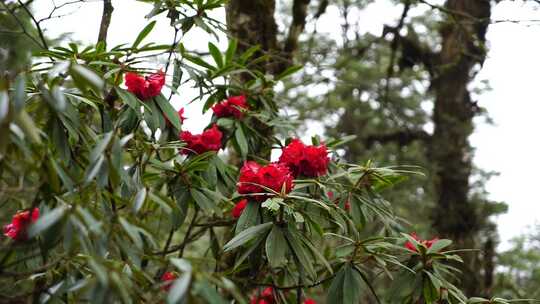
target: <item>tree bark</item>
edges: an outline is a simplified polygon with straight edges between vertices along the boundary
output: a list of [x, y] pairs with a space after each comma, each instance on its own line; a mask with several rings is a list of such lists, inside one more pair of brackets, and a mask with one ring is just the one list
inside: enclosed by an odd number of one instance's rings
[[270, 55], [270, 60], [258, 67], [264, 72], [273, 73], [276, 66], [275, 59], [281, 52], [277, 38], [278, 30], [274, 17], [275, 7], [275, 0], [230, 0], [226, 7], [226, 16], [228, 29], [231, 36], [238, 40], [238, 50], [241, 54], [253, 46], [259, 45], [262, 51]]
[[[469, 180], [472, 168], [472, 153], [468, 138], [473, 132], [473, 119], [476, 113], [476, 105], [472, 100], [467, 86], [473, 78], [473, 70], [476, 65], [482, 65], [486, 57], [485, 36], [489, 22], [491, 5], [489, 0], [448, 0], [445, 5], [448, 14], [446, 24], [441, 28], [442, 46], [432, 80], [431, 86], [435, 94], [433, 121], [435, 126], [430, 148], [430, 157], [435, 167], [434, 177], [437, 196], [437, 205], [433, 212], [433, 226], [441, 236], [453, 239], [460, 248], [474, 248], [476, 244], [474, 238], [479, 229], [479, 219], [475, 207], [469, 200]], [[468, 295], [477, 294], [480, 290], [479, 274], [474, 271], [477, 260], [474, 254], [466, 254], [463, 269], [463, 285]]]
[[112, 5], [112, 0], [103, 0], [103, 10], [97, 42], [101, 42], [106, 43], [109, 28], [114, 8]]

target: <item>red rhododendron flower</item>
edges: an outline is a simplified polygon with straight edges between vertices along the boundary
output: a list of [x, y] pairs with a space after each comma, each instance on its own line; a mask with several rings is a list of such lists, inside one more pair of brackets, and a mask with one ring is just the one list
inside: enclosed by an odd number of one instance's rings
[[[416, 233], [414, 233], [414, 232], [410, 234], [410, 236], [429, 249], [433, 244], [439, 240], [439, 238], [435, 238], [430, 240], [422, 240], [418, 237]], [[416, 252], [418, 252], [416, 247], [415, 246], [411, 241], [407, 241], [405, 244], [405, 247], [410, 250]]]
[[[288, 193], [292, 190], [293, 184], [293, 177], [288, 168], [287, 167], [277, 163], [271, 163], [265, 166], [262, 166], [255, 162], [251, 161], [246, 161], [240, 171], [240, 174], [238, 186], [238, 192], [241, 194], [264, 193], [271, 192], [260, 186], [261, 185], [274, 191], [280, 193], [282, 189], [283, 185], [285, 185], [285, 192]], [[264, 195], [258, 195], [253, 198], [259, 201], [263, 201], [267, 197]]]
[[161, 281], [166, 283], [160, 288], [165, 291], [169, 291], [172, 286], [173, 281], [177, 279], [177, 275], [175, 273], [168, 271], [161, 276]]
[[138, 98], [142, 100], [146, 100], [159, 95], [165, 82], [165, 73], [161, 70], [156, 73], [144, 77], [135, 73], [130, 72], [126, 73], [125, 80], [125, 84], [130, 92], [134, 93]]
[[317, 177], [327, 173], [328, 164], [330, 160], [328, 156], [326, 145], [316, 146], [303, 144], [299, 139], [293, 139], [290, 144], [283, 149], [282, 154], [279, 159], [279, 162], [289, 167], [289, 168], [295, 176], [302, 175], [309, 177]]
[[231, 117], [233, 116], [237, 118], [242, 118], [243, 114], [242, 109], [248, 109], [249, 107], [246, 101], [246, 97], [243, 95], [238, 96], [232, 96], [225, 100], [213, 106], [212, 109], [214, 113], [217, 117]]
[[331, 191], [329, 191], [326, 193], [329, 199], [333, 199], [334, 195], [335, 194]]
[[305, 300], [304, 303], [305, 304], [318, 304], [315, 302], [316, 301], [310, 298], [309, 298]]
[[259, 294], [254, 295], [250, 300], [250, 304], [273, 304], [274, 302], [274, 298], [273, 291], [272, 287], [267, 287]]
[[187, 149], [183, 149], [181, 153], [184, 154], [189, 154], [194, 152], [200, 154], [209, 151], [218, 151], [221, 147], [222, 132], [219, 129], [215, 123], [210, 129], [205, 130], [202, 134], [194, 135], [190, 131], [185, 131], [181, 132], [179, 138], [187, 144]]
[[247, 205], [248, 201], [247, 199], [243, 199], [239, 201], [232, 210], [232, 216], [235, 218], [239, 218]]
[[3, 229], [4, 235], [14, 240], [27, 240], [27, 229], [30, 224], [36, 221], [39, 217], [40, 213], [38, 208], [34, 208], [31, 213], [29, 210], [18, 212], [12, 217], [12, 222], [4, 226]]
[[347, 200], [344, 205], [344, 209], [347, 211], [350, 211], [351, 207], [350, 201], [348, 200]]

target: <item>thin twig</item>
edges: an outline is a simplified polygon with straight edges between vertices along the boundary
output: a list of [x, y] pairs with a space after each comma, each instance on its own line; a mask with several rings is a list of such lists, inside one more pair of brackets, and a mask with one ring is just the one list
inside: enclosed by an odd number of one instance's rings
[[44, 36], [44, 34], [40, 24], [41, 23], [37, 21], [34, 16], [27, 7], [21, 0], [17, 0], [20, 5], [32, 20], [38, 32], [39, 37], [43, 45], [42, 46], [43, 48], [48, 49], [48, 44]]

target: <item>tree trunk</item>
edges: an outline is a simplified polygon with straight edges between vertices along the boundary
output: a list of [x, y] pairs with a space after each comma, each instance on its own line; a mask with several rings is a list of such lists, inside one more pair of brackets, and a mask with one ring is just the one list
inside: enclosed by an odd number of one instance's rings
[[262, 52], [272, 55], [269, 61], [259, 67], [263, 72], [272, 73], [275, 68], [274, 57], [280, 53], [280, 49], [277, 37], [278, 32], [276, 23], [274, 18], [275, 6], [275, 0], [232, 0], [228, 2], [226, 9], [226, 15], [228, 30], [232, 37], [238, 40], [238, 50], [241, 54], [253, 46], [260, 45]]
[[[469, 200], [469, 179], [472, 167], [472, 153], [468, 138], [473, 132], [473, 119], [477, 111], [476, 103], [472, 101], [467, 86], [473, 78], [475, 66], [482, 64], [486, 56], [485, 35], [489, 22], [491, 6], [489, 0], [448, 0], [444, 6], [449, 17], [441, 30], [442, 48], [439, 54], [432, 81], [432, 88], [435, 94], [435, 102], [433, 120], [435, 127], [430, 147], [430, 155], [435, 168], [437, 205], [433, 212], [433, 225], [441, 236], [453, 239], [460, 248], [471, 248], [475, 246], [474, 236], [479, 229], [479, 221], [475, 206]], [[474, 273], [475, 265], [477, 260], [474, 254], [466, 254], [464, 263], [463, 286], [468, 294], [472, 295], [479, 292], [479, 274]]]

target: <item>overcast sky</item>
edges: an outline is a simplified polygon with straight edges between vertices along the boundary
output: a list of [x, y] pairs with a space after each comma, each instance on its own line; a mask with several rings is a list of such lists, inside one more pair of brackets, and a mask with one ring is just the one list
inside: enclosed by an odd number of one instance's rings
[[[488, 126], [483, 119], [477, 119], [475, 132], [470, 141], [476, 150], [474, 161], [481, 168], [500, 172], [499, 176], [493, 178], [487, 185], [490, 199], [509, 203], [509, 213], [498, 217], [499, 230], [503, 243], [501, 247], [506, 248], [508, 239], [525, 231], [526, 227], [535, 223], [540, 217], [540, 200], [536, 189], [537, 175], [540, 170], [540, 140], [538, 123], [540, 119], [540, 76], [540, 22], [498, 22], [490, 25], [488, 35], [490, 52], [482, 70], [475, 80], [488, 80], [492, 90], [477, 96], [478, 103], [487, 109], [496, 124]], [[101, 1], [92, 1], [83, 5], [71, 5], [58, 13], [72, 13], [59, 19], [53, 19], [44, 24], [50, 38], [66, 32], [72, 32], [71, 39], [86, 43], [95, 43], [101, 15]], [[147, 22], [144, 17], [151, 10], [151, 6], [130, 0], [117, 0], [112, 2], [115, 8], [109, 33], [108, 42], [110, 46], [118, 44], [132, 42]], [[383, 24], [398, 18], [401, 11], [401, 6], [389, 5], [387, 1], [380, 0], [359, 15], [362, 30], [380, 34]], [[493, 9], [492, 20], [540, 20], [540, 11], [517, 1], [502, 1]], [[189, 131], [200, 132], [208, 122], [210, 113], [201, 116], [202, 103], [194, 103], [186, 108], [187, 119], [185, 126]], [[171, 43], [172, 31], [165, 18], [159, 18], [157, 26], [147, 40], [159, 43]], [[319, 21], [318, 32], [336, 33], [340, 31], [337, 11], [330, 10]], [[184, 37], [183, 42], [190, 48], [197, 47], [205, 49], [209, 37], [198, 29]], [[52, 0], [36, 0], [35, 10], [39, 16], [49, 15]], [[176, 108], [183, 106], [198, 93], [192, 90], [185, 90], [183, 96], [173, 99]], [[224, 11], [217, 11], [216, 16], [223, 19]], [[55, 0], [57, 5], [67, 1]], [[223, 48], [227, 41], [220, 41]]]

